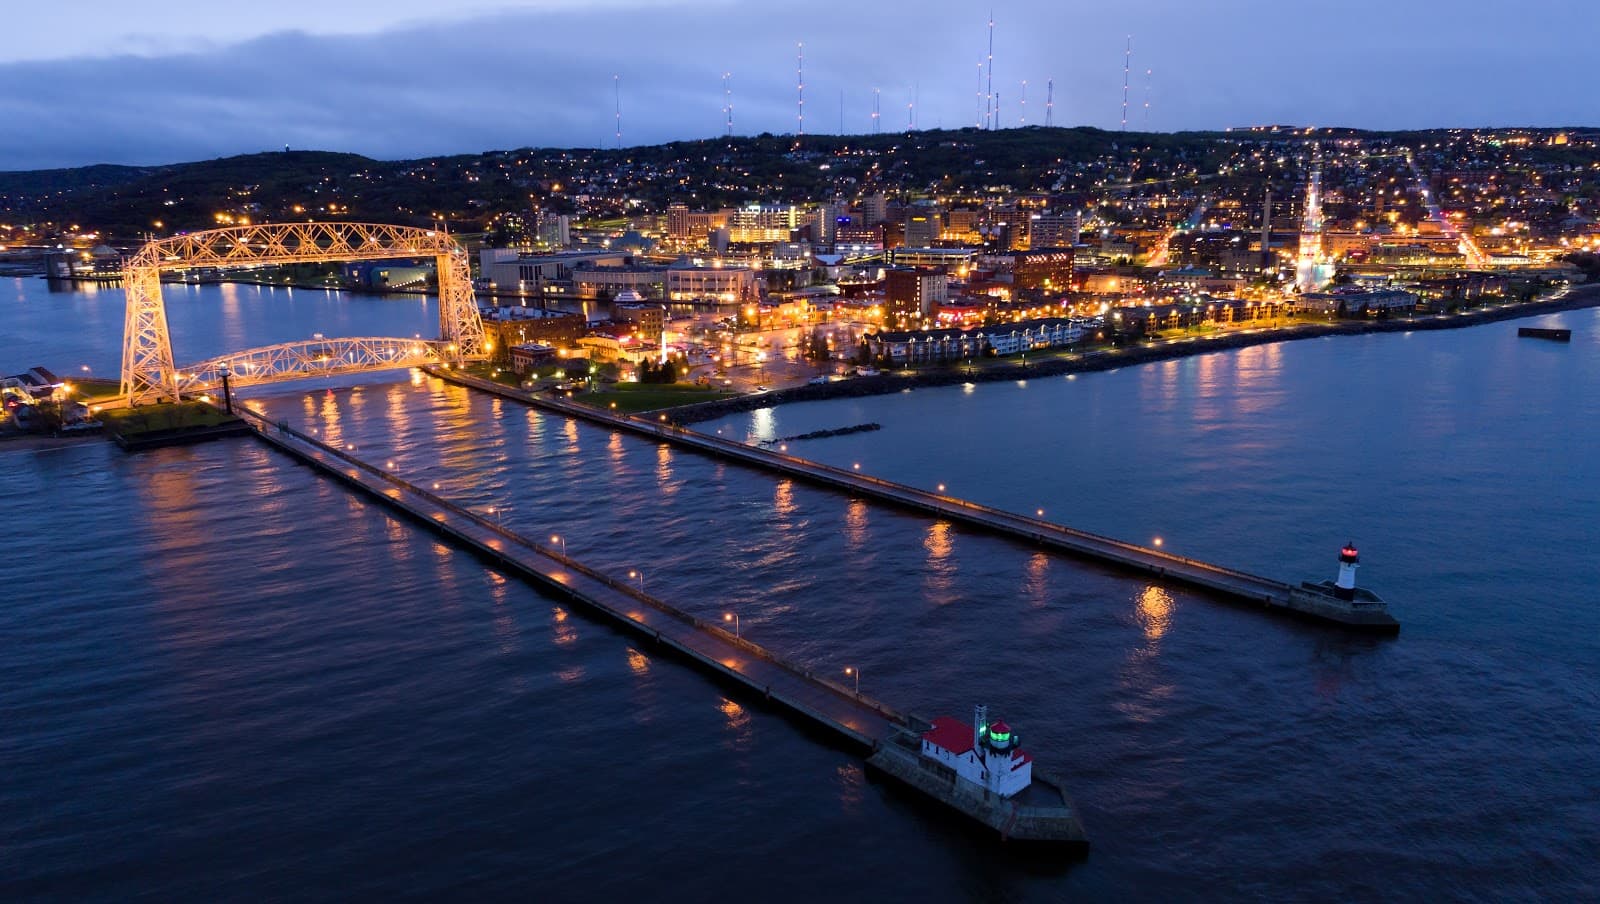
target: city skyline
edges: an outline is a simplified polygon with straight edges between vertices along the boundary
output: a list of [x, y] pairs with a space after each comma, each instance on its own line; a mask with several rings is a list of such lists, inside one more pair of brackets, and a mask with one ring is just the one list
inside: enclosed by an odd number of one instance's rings
[[1273, 123], [1384, 129], [1471, 126], [1579, 126], [1599, 120], [1600, 101], [1559, 89], [1581, 78], [1582, 38], [1600, 24], [1600, 12], [1538, 0], [1510, 21], [1471, 14], [1488, 3], [1457, 3], [1450, 15], [1362, 0], [1327, 16], [1287, 17], [1263, 1], [1240, 0], [1205, 9], [1159, 0], [1128, 9], [1019, 3], [995, 3], [994, 64], [985, 68], [988, 8], [971, 4], [929, 3], [913, 21], [897, 8], [854, 10], [835, 4], [773, 10], [746, 3], [621, 1], [601, 4], [489, 0], [442, 19], [420, 3], [354, 3], [330, 12], [293, 0], [239, 22], [199, 4], [169, 3], [130, 28], [93, 8], [68, 31], [40, 11], [10, 13], [14, 42], [0, 53], [8, 133], [0, 142], [0, 170], [107, 163], [154, 164], [292, 147], [347, 151], [388, 159], [521, 147], [589, 147], [634, 145], [723, 135], [731, 95], [735, 135], [797, 131], [797, 43], [805, 42], [805, 132], [871, 133], [877, 107], [883, 131], [969, 127], [996, 116], [1003, 127], [1045, 123], [1047, 85], [1054, 84], [1053, 124], [1121, 128], [1126, 38], [1133, 35], [1126, 125], [1130, 130], [1172, 131]]

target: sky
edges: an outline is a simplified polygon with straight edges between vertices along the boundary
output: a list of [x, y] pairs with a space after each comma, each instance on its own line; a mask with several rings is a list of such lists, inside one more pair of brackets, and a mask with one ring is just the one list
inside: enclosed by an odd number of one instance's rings
[[[157, 164], [292, 147], [353, 152], [389, 159], [526, 147], [615, 147], [619, 98], [623, 145], [717, 136], [725, 131], [723, 74], [730, 73], [735, 134], [797, 131], [797, 44], [804, 43], [806, 133], [869, 132], [876, 88], [883, 130], [971, 126], [979, 122], [990, 9], [983, 3], [726, 0], [293, 0], [240, 4], [203, 0], [80, 0], [69, 5], [29, 3], [0, 15], [0, 171], [97, 164]], [[1053, 123], [1120, 128], [1126, 41], [1133, 39], [1127, 127], [1167, 132], [1269, 123], [1377, 128], [1600, 125], [1600, 98], [1587, 67], [1600, 26], [1600, 5], [1589, 0], [1034, 0], [995, 0], [993, 83], [1003, 126], [1044, 123], [1047, 83], [1054, 81]]]

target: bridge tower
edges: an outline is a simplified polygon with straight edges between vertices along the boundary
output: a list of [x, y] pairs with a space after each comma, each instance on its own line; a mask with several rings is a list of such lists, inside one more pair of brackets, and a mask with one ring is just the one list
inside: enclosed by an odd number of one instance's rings
[[[161, 290], [161, 272], [201, 267], [261, 266], [293, 263], [434, 257], [438, 279], [441, 357], [449, 361], [480, 360], [492, 352], [471, 285], [469, 260], [465, 251], [444, 232], [409, 227], [353, 223], [291, 223], [226, 228], [182, 235], [149, 242], [124, 266], [123, 277], [127, 300], [120, 390], [130, 407], [148, 402], [177, 401], [186, 378], [175, 365]], [[291, 373], [292, 365], [279, 372]]]

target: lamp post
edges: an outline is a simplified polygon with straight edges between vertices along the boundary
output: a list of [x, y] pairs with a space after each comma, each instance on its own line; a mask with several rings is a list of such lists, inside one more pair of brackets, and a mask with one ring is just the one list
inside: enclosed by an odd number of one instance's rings
[[567, 552], [566, 541], [564, 537], [560, 535], [552, 535], [550, 539], [552, 543], [557, 543], [560, 545], [563, 557], [567, 557]]
[[225, 409], [229, 415], [233, 415], [233, 407], [231, 397], [231, 387], [230, 382], [231, 368], [227, 363], [223, 363], [218, 366], [218, 371], [221, 377], [224, 395]]
[[736, 639], [740, 639], [740, 623], [739, 616], [735, 613], [724, 613], [724, 621], [727, 622], [731, 621], [735, 627], [735, 633]]
[[629, 577], [637, 580], [638, 582], [640, 594], [645, 592], [645, 580], [643, 572], [635, 569], [629, 571]]
[[859, 697], [860, 693], [860, 669], [853, 667], [846, 667], [844, 671], [847, 676], [853, 676], [854, 680], [854, 694]]

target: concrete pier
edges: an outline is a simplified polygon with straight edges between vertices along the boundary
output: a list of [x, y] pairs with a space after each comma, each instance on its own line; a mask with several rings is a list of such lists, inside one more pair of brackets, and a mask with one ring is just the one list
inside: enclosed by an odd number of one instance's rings
[[689, 430], [662, 416], [651, 418], [615, 414], [562, 399], [540, 396], [455, 371], [429, 367], [423, 369], [434, 376], [565, 416], [576, 418], [853, 494], [882, 501], [1061, 552], [1106, 563], [1164, 580], [1197, 587], [1250, 605], [1287, 612], [1364, 631], [1396, 634], [1400, 624], [1385, 613], [1375, 620], [1369, 615], [1349, 619], [1331, 608], [1308, 606], [1288, 583], [1133, 544], [882, 479], [763, 448]]
[[919, 721], [830, 680], [813, 675], [809, 670], [633, 587], [631, 583], [586, 566], [554, 548], [543, 546], [358, 458], [282, 424], [275, 424], [251, 412], [244, 412], [257, 437], [283, 453], [417, 521], [486, 560], [649, 641], [670, 649], [720, 678], [740, 686], [809, 723], [825, 729], [853, 745], [872, 750], [902, 727], [915, 728]]

